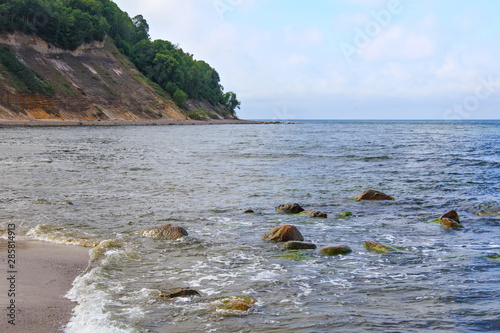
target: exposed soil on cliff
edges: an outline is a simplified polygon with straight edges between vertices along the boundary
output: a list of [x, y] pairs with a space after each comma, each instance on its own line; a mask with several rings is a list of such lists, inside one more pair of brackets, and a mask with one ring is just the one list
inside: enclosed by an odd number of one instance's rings
[[50, 96], [21, 92], [16, 86], [15, 77], [14, 79], [0, 63], [0, 121], [52, 120], [57, 121], [82, 121], [87, 122], [100, 121], [116, 123], [140, 121], [164, 122], [186, 120], [201, 113], [202, 117], [217, 119], [223, 119], [216, 108], [202, 102], [190, 101], [188, 110], [181, 110], [171, 99], [167, 93], [140, 73], [129, 60], [118, 51], [111, 39], [107, 38], [102, 43], [96, 42], [82, 46], [71, 52], [53, 47], [41, 39], [20, 34], [0, 35], [0, 44], [6, 44], [19, 61], [39, 75], [54, 88], [54, 94]]

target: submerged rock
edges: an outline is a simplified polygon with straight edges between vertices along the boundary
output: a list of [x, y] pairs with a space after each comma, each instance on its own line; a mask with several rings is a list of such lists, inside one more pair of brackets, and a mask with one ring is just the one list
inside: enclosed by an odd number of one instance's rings
[[317, 218], [327, 218], [327, 214], [316, 210], [314, 209], [308, 209], [302, 212], [310, 217]]
[[394, 200], [394, 198], [384, 193], [374, 190], [370, 189], [363, 192], [355, 196], [354, 199], [358, 201], [365, 200]]
[[372, 241], [367, 241], [362, 245], [369, 250], [371, 250], [385, 253], [388, 252], [392, 251], [394, 250], [390, 248], [379, 243]]
[[317, 248], [315, 244], [311, 243], [302, 242], [298, 241], [288, 241], [283, 244], [283, 248], [289, 250], [309, 249], [315, 249]]
[[287, 225], [283, 225], [277, 226], [273, 228], [268, 232], [263, 235], [261, 239], [265, 241], [283, 242], [292, 241], [303, 241], [304, 239], [302, 235], [298, 229], [294, 226], [286, 224]]
[[344, 255], [352, 252], [351, 248], [346, 245], [337, 245], [333, 246], [330, 246], [321, 248], [319, 251], [321, 253], [329, 255]]
[[285, 204], [280, 204], [275, 210], [279, 212], [281, 212], [289, 214], [297, 214], [304, 211], [304, 209], [297, 203], [283, 203]]
[[248, 296], [230, 296], [228, 297], [222, 297], [215, 300], [211, 303], [211, 307], [212, 311], [214, 311], [224, 315], [239, 315], [243, 314], [248, 311], [251, 307], [257, 301], [253, 298]]
[[157, 238], [165, 240], [175, 240], [185, 236], [188, 236], [188, 232], [184, 228], [176, 226], [172, 226], [171, 224], [167, 224], [155, 227], [141, 231], [136, 231], [135, 233], [139, 234], [146, 237], [150, 237]]
[[456, 211], [453, 210], [441, 216], [440, 219], [444, 219], [445, 218], [453, 220], [457, 222], [460, 222], [458, 214]]
[[199, 292], [193, 289], [183, 288], [176, 288], [169, 290], [160, 292], [159, 296], [157, 297], [170, 298], [182, 297], [193, 296], [201, 296]]
[[352, 212], [349, 211], [345, 211], [339, 214], [342, 216], [349, 217], [353, 215]]
[[243, 211], [243, 213], [248, 214], [254, 214], [255, 213], [254, 210], [250, 209], [247, 209]]
[[441, 218], [440, 220], [440, 224], [444, 226], [457, 229], [459, 228], [463, 228], [463, 226], [456, 221], [449, 218]]

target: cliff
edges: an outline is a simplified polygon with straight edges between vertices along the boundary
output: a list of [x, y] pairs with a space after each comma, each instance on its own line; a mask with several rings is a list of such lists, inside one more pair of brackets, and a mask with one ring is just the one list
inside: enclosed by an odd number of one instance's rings
[[209, 119], [223, 119], [229, 116], [222, 116], [223, 107], [216, 108], [205, 102], [188, 100], [186, 109], [180, 109], [166, 92], [139, 72], [129, 60], [119, 52], [110, 38], [105, 38], [104, 42], [95, 42], [83, 45], [73, 51], [62, 50], [51, 45], [39, 38], [16, 33], [0, 35], [0, 44], [7, 46], [11, 53], [27, 68], [35, 74], [37, 78], [53, 88], [53, 92], [47, 94], [28, 92], [20, 86], [15, 74], [0, 62], [0, 120], [21, 120], [119, 121]]

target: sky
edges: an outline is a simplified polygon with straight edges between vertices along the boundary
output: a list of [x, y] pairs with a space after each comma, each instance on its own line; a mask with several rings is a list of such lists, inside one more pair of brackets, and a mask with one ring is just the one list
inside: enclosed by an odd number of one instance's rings
[[500, 119], [500, 1], [493, 0], [204, 0], [113, 0], [132, 17], [141, 13], [149, 23], [151, 39], [167, 39], [198, 59], [206, 61], [219, 72], [225, 91], [235, 91], [242, 106], [237, 113], [241, 119], [475, 119]]

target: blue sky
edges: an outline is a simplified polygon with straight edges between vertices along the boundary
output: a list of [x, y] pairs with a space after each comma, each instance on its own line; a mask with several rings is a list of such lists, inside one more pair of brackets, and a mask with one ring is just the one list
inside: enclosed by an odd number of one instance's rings
[[217, 69], [226, 91], [235, 91], [243, 104], [237, 115], [246, 119], [500, 119], [500, 44], [498, 35], [500, 31], [500, 1], [492, 0], [417, 0], [313, 0], [309, 1], [279, 0], [115, 0], [117, 4], [131, 16], [141, 14], [149, 21], [151, 38], [171, 40], [197, 59], [203, 59]]

